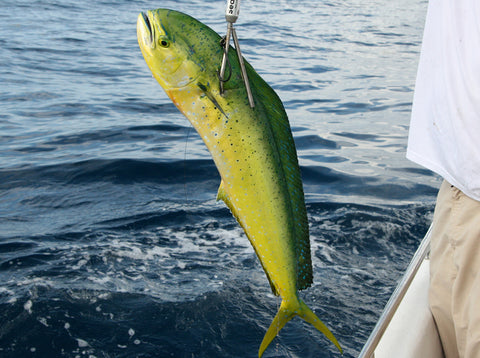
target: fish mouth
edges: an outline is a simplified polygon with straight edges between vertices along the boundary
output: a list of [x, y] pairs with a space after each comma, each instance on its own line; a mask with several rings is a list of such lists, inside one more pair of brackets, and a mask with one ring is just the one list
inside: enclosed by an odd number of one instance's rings
[[151, 35], [152, 31], [152, 27], [149, 19], [147, 14], [144, 12], [142, 12], [141, 15], [144, 21], [145, 25], [147, 29], [150, 33]]
[[140, 24], [143, 23], [142, 35], [144, 35], [143, 38], [145, 43], [151, 46], [154, 42], [154, 28], [152, 25], [147, 13], [145, 12], [141, 12], [138, 19], [138, 24], [137, 26], [140, 31]]

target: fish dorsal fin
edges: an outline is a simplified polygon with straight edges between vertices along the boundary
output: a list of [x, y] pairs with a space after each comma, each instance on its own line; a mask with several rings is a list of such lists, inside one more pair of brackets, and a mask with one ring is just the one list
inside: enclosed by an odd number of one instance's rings
[[307, 213], [306, 211], [303, 187], [295, 145], [286, 112], [280, 99], [273, 89], [264, 81], [247, 62], [246, 66], [256, 104], [255, 111], [264, 111], [269, 121], [287, 184], [290, 197], [291, 207], [291, 214], [294, 219], [295, 241], [297, 261], [297, 289], [304, 289], [310, 286], [313, 281]]
[[[222, 200], [227, 206], [230, 210], [232, 214], [237, 220], [237, 222], [241, 225], [244, 230], [244, 231], [249, 239], [250, 241], [250, 238], [247, 231], [243, 226], [242, 222], [239, 219], [236, 208], [235, 207], [232, 203], [225, 190], [224, 184], [223, 180], [222, 180], [219, 187], [216, 200], [218, 201]], [[264, 272], [265, 272], [273, 293], [278, 296], [278, 293], [270, 278], [268, 274], [268, 272], [264, 267]], [[254, 245], [252, 243], [252, 247], [256, 250]], [[257, 252], [257, 257], [260, 257]]]

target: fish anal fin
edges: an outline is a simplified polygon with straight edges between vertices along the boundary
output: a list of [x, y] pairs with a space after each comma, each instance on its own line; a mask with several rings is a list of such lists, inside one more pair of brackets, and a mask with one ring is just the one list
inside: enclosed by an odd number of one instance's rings
[[[243, 224], [239, 219], [237, 211], [235, 207], [232, 203], [225, 189], [224, 183], [222, 179], [217, 194], [216, 201], [223, 201], [227, 206], [230, 210], [232, 214], [243, 229], [252, 244], [258, 258], [262, 257], [260, 256], [255, 246], [250, 238], [249, 233], [246, 229]], [[269, 276], [267, 270], [263, 266], [263, 264], [260, 259], [261, 263], [270, 285], [272, 291], [274, 295], [278, 296], [278, 292], [275, 286]]]
[[[275, 286], [271, 280], [268, 274], [267, 270], [264, 269], [264, 273], [265, 272], [271, 288], [272, 292], [275, 296], [279, 296], [279, 294]], [[263, 267], [263, 264], [262, 265]]]

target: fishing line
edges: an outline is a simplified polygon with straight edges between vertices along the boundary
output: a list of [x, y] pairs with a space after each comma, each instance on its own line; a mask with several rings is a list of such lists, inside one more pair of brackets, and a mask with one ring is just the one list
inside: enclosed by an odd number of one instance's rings
[[191, 129], [191, 125], [190, 122], [187, 122], [190, 124], [187, 128], [186, 139], [185, 138], [184, 157], [183, 165], [184, 173], [184, 189], [185, 201], [188, 202], [187, 180], [187, 163], [186, 165], [187, 159], [187, 150], [189, 137]]
[[[280, 323], [281, 322], [277, 321], [276, 332], [276, 346], [275, 344], [276, 355], [279, 356], [280, 354], [280, 343], [278, 338], [280, 329], [279, 327]], [[281, 295], [276, 295], [276, 300], [277, 308], [276, 312], [278, 313], [279, 312], [282, 299], [280, 296]]]

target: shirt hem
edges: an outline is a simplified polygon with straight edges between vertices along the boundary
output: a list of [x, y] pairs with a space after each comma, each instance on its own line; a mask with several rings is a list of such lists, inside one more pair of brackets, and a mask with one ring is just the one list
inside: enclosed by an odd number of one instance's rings
[[480, 201], [480, 195], [475, 195], [472, 191], [468, 189], [461, 183], [452, 175], [442, 167], [433, 162], [426, 159], [422, 156], [415, 152], [407, 150], [406, 156], [409, 160], [426, 168], [434, 172], [439, 175], [445, 180], [460, 190], [466, 195], [471, 198], [477, 201]]

